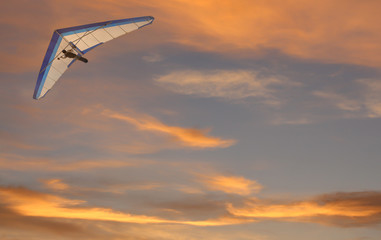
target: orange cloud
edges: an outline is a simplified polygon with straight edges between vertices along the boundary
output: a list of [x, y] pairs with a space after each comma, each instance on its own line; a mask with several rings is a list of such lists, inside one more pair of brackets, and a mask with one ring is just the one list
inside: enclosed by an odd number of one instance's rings
[[13, 155], [8, 155], [0, 154], [0, 169], [8, 169], [20, 171], [31, 170], [37, 170], [60, 171], [76, 171], [92, 169], [99, 168], [109, 168], [128, 167], [135, 166], [143, 164], [147, 164], [148, 162], [144, 160], [136, 161], [106, 160], [100, 160], [96, 161], [92, 160], [86, 160], [67, 162], [51, 160], [52, 159], [36, 158], [27, 158], [19, 156]]
[[125, 115], [115, 112], [106, 109], [103, 113], [107, 117], [124, 121], [129, 123], [135, 126], [140, 130], [145, 131], [149, 131], [157, 133], [164, 134], [171, 137], [184, 146], [192, 147], [197, 148], [211, 148], [220, 147], [224, 148], [232, 145], [237, 141], [233, 140], [225, 140], [220, 138], [208, 136], [207, 134], [208, 130], [203, 130], [170, 126], [166, 125], [158, 120], [152, 117], [147, 115], [134, 117]]
[[[178, 224], [196, 226], [218, 226], [245, 223], [264, 220], [272, 220], [306, 222], [311, 222], [342, 227], [352, 227], [367, 226], [381, 223], [381, 192], [356, 192], [329, 194], [318, 197], [312, 200], [301, 201], [289, 203], [282, 203], [278, 200], [276, 204], [263, 200], [254, 199], [248, 200], [244, 206], [240, 207], [236, 207], [231, 204], [227, 204], [226, 206], [229, 213], [217, 218], [205, 220], [187, 220], [183, 219], [179, 220], [169, 219], [155, 216], [137, 215], [120, 212], [107, 208], [103, 208], [83, 206], [87, 202], [82, 200], [75, 200], [64, 198], [57, 196], [33, 191], [22, 188], [0, 187], [0, 193], [2, 205], [20, 216], [52, 218], [59, 219], [77, 219], [97, 221], [108, 221], [126, 223], [153, 224], [159, 223], [172, 224]], [[193, 210], [198, 208], [202, 209], [208, 205], [213, 208], [220, 207], [222, 211], [225, 209], [221, 203], [205, 202], [203, 200], [202, 205], [189, 205], [183, 202], [174, 205], [175, 209], [169, 208], [175, 211], [184, 209]]]
[[43, 180], [39, 180], [48, 188], [57, 191], [84, 192], [98, 192], [118, 194], [122, 194], [127, 191], [130, 190], [150, 190], [161, 187], [163, 186], [159, 183], [152, 182], [150, 183], [143, 183], [137, 184], [135, 183], [130, 185], [126, 184], [115, 184], [107, 185], [107, 187], [96, 188], [86, 187], [70, 186], [64, 182], [63, 181], [62, 179], [41, 179]]
[[[39, 67], [39, 63], [35, 61], [37, 55], [42, 59], [52, 32], [55, 28], [66, 27], [106, 20], [147, 15], [153, 15], [156, 19], [153, 26], [149, 31], [152, 38], [140, 33], [131, 38], [135, 50], [142, 47], [153, 46], [158, 46], [172, 42], [195, 48], [199, 50], [258, 57], [263, 49], [276, 49], [288, 55], [327, 62], [356, 64], [377, 67], [381, 67], [381, 47], [379, 43], [381, 36], [381, 17], [377, 10], [381, 8], [381, 2], [372, 0], [357, 1], [349, 0], [322, 0], [318, 2], [299, 0], [278, 0], [258, 1], [242, 0], [238, 2], [231, 0], [170, 0], [158, 2], [153, 0], [141, 1], [97, 0], [83, 1], [68, 0], [64, 2], [56, 1], [47, 1], [46, 8], [44, 14], [36, 14], [42, 10], [40, 6], [29, 4], [12, 11], [12, 3], [7, 3], [3, 8], [9, 7], [10, 11], [3, 11], [2, 24], [13, 30], [9, 41], [3, 41], [4, 48], [15, 50], [5, 52], [5, 59], [0, 65], [2, 71], [8, 71], [16, 72], [35, 69]], [[109, 52], [115, 54], [121, 51], [129, 51], [128, 48], [124, 49], [108, 47]], [[23, 41], [25, 36], [29, 37], [27, 42]], [[67, 19], [68, 14], [73, 17]]]
[[171, 0], [159, 2], [153, 0], [121, 2], [117, 0], [108, 0], [107, 2], [101, 1], [81, 2], [81, 6], [86, 6], [94, 11], [103, 11], [105, 7], [116, 17], [120, 17], [122, 9], [133, 9], [138, 13], [149, 13], [156, 17], [155, 25], [150, 31], [155, 31], [156, 42], [149, 39], [144, 40], [153, 44], [158, 44], [170, 41], [206, 51], [225, 52], [234, 52], [256, 57], [262, 49], [275, 49], [287, 54], [303, 58], [320, 60], [326, 62], [346, 63], [380, 67], [381, 48], [379, 42], [381, 38], [381, 28], [379, 24], [381, 17], [377, 10], [381, 8], [381, 2], [370, 0], [361, 1], [335, 0], [323, 0], [318, 3], [312, 1], [296, 0], [278, 0], [258, 1], [242, 0], [238, 2], [231, 0]]
[[[201, 49], [212, 51], [249, 51], [249, 55], [254, 55], [256, 50], [266, 49], [277, 49], [287, 54], [303, 58], [315, 59], [327, 62], [336, 62], [356, 64], [380, 67], [381, 63], [379, 56], [381, 52], [381, 48], [378, 43], [381, 38], [381, 28], [379, 24], [381, 17], [377, 11], [381, 6], [380, 1], [371, 1], [323, 0], [318, 3], [300, 0], [240, 1], [224, 0], [220, 1], [214, 0], [206, 1], [198, 0], [194, 1], [180, 0], [162, 2], [160, 6], [161, 10], [167, 14], [162, 20], [173, 27], [176, 31], [174, 41]], [[172, 21], [175, 19], [182, 19], [179, 21]]]
[[45, 185], [47, 187], [54, 190], [65, 190], [69, 189], [69, 185], [68, 185], [65, 183], [60, 179], [44, 179], [46, 180], [41, 180]]
[[122, 194], [127, 191], [130, 190], [151, 190], [156, 189], [162, 187], [162, 184], [153, 182], [151, 183], [145, 183], [129, 185], [127, 184], [120, 184], [108, 186], [106, 189], [92, 188], [78, 188], [78, 190], [83, 191], [105, 192], [108, 192], [116, 194]]
[[255, 199], [247, 202], [244, 207], [235, 207], [229, 203], [227, 207], [229, 212], [235, 216], [246, 217], [257, 219], [272, 219], [289, 221], [312, 222], [331, 224], [341, 226], [355, 226], [376, 224], [381, 222], [381, 192], [355, 192], [353, 193], [344, 193], [328, 194], [317, 198], [313, 200], [289, 203], [273, 204]]
[[53, 218], [74, 219], [94, 220], [103, 221], [112, 221], [126, 223], [137, 223], [141, 224], [154, 223], [160, 223], [181, 224], [197, 226], [218, 226], [223, 225], [234, 224], [244, 221], [227, 217], [202, 221], [172, 220], [165, 219], [153, 216], [135, 215], [116, 211], [107, 208], [83, 207], [80, 205], [87, 202], [80, 200], [72, 200], [53, 195], [36, 192], [22, 188], [0, 187], [0, 191], [1, 201], [14, 211], [24, 216], [45, 217]]
[[[2, 240], [21, 239], [55, 239], [54, 236], [57, 235], [61, 237], [64, 236], [70, 239], [70, 238], [90, 236], [92, 240], [95, 239], [93, 233], [85, 231], [80, 224], [69, 223], [64, 221], [58, 221], [55, 219], [51, 219], [34, 217], [30, 217], [21, 215], [16, 212], [9, 209], [2, 204], [0, 207], [0, 224], [1, 238]], [[38, 235], [32, 238], [31, 235]]]
[[243, 177], [232, 176], [216, 175], [203, 175], [200, 179], [206, 186], [208, 188], [212, 190], [222, 191], [226, 193], [230, 193], [242, 195], [248, 195], [259, 192], [263, 188], [260, 184], [255, 181], [247, 179]]

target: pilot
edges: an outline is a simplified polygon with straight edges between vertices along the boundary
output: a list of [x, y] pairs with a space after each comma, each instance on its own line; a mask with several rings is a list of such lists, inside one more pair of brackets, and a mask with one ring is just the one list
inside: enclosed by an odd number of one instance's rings
[[70, 51], [62, 50], [62, 53], [66, 56], [62, 58], [74, 58], [83, 62], [87, 63], [88, 61], [87, 59], [79, 55], [75, 54], [74, 53]]

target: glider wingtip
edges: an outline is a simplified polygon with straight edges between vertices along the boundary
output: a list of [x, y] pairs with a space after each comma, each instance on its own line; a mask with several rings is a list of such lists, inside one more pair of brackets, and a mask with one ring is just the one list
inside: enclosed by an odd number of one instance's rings
[[45, 96], [47, 94], [45, 93], [44, 95], [40, 95], [42, 94], [37, 91], [35, 91], [33, 95], [33, 99], [38, 100], [39, 100]]
[[33, 97], [33, 99], [38, 100], [41, 98], [35, 95], [37, 94], [34, 94]]

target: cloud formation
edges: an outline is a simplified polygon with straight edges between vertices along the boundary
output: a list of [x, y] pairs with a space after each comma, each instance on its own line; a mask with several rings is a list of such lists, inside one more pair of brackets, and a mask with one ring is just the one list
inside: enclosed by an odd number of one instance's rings
[[272, 203], [257, 199], [248, 200], [243, 207], [236, 207], [228, 203], [228, 211], [235, 216], [247, 217], [259, 220], [262, 219], [268, 219], [284, 221], [311, 222], [342, 227], [354, 227], [374, 225], [381, 223], [381, 192], [349, 192], [347, 193], [340, 193], [328, 194], [320, 196], [311, 200], [277, 203]]
[[[6, 231], [16, 230], [19, 236], [29, 232], [38, 232], [39, 236], [47, 234], [51, 234], [70, 237], [79, 236], [84, 236], [85, 231], [80, 225], [64, 222], [62, 222], [52, 219], [43, 218], [26, 216], [22, 215], [15, 211], [6, 207], [7, 206], [0, 205], [0, 222], [1, 234], [2, 240], [5, 235]], [[89, 236], [93, 236], [90, 232], [85, 234]]]
[[49, 188], [53, 190], [57, 190], [60, 191], [69, 189], [70, 187], [69, 185], [65, 183], [60, 179], [44, 179], [40, 181], [43, 182], [47, 188]]
[[159, 223], [191, 225], [192, 226], [216, 226], [238, 224], [257, 221], [272, 220], [294, 222], [309, 222], [340, 227], [354, 227], [371, 226], [381, 223], [381, 192], [355, 192], [337, 193], [322, 195], [309, 200], [297, 201], [282, 201], [278, 199], [263, 199], [245, 198], [247, 199], [243, 206], [238, 207], [228, 202], [224, 204], [220, 201], [205, 201], [197, 203], [193, 201], [193, 204], [187, 202], [166, 204], [160, 206], [167, 206], [173, 205], [174, 211], [179, 210], [186, 212], [192, 210], [212, 209], [212, 212], [219, 212], [220, 214], [227, 210], [229, 214], [226, 213], [219, 217], [206, 220], [187, 220], [183, 218], [181, 220], [169, 219], [156, 216], [152, 216], [132, 214], [113, 210], [109, 208], [101, 208], [88, 206], [87, 202], [82, 200], [75, 200], [29, 190], [24, 188], [4, 187], [0, 187], [1, 202], [6, 208], [20, 216], [33, 217], [40, 217], [62, 219], [78, 219], [96, 221], [110, 221], [124, 223], [153, 224]]
[[296, 86], [301, 85], [279, 77], [272, 76], [268, 77], [260, 76], [259, 72], [246, 70], [224, 70], [204, 71], [186, 70], [184, 71], [175, 71], [157, 78], [155, 80], [160, 86], [177, 93], [189, 95], [193, 95], [203, 97], [212, 97], [233, 100], [239, 100], [249, 98], [256, 98], [268, 105], [273, 105], [277, 106], [281, 104], [281, 100], [276, 97], [276, 93], [279, 91], [279, 87]]
[[137, 215], [114, 211], [113, 209], [94, 207], [87, 207], [81, 206], [86, 203], [86, 201], [80, 200], [73, 200], [53, 195], [29, 190], [24, 188], [0, 187], [0, 194], [2, 203], [7, 205], [7, 207], [21, 215], [35, 217], [57, 218], [68, 219], [80, 219], [87, 220], [110, 221], [126, 223], [150, 224], [161, 223], [180, 224], [198, 226], [216, 226], [234, 224], [244, 221], [237, 218], [222, 217], [214, 219], [198, 221], [186, 220], [176, 220], [164, 219], [159, 217], [142, 215]]
[[[157, 18], [154, 27], [150, 30], [155, 37], [141, 41], [138, 34], [133, 39], [134, 49], [146, 45], [157, 46], [174, 42], [181, 45], [190, 46], [198, 50], [257, 57], [262, 50], [275, 49], [288, 55], [327, 62], [356, 64], [377, 67], [381, 67], [381, 48], [378, 43], [381, 36], [380, 24], [381, 18], [377, 11], [381, 5], [379, 1], [367, 0], [363, 1], [331, 0], [323, 0], [318, 3], [299, 0], [274, 0], [255, 2], [248, 0], [243, 0], [238, 3], [232, 0], [210, 0], [206, 2], [201, 0], [188, 1], [180, 0], [170, 0], [158, 3], [154, 0], [121, 2], [117, 0], [78, 1], [68, 0], [64, 4], [59, 1], [41, 1], [45, 4], [18, 4], [17, 10], [9, 3], [2, 5], [2, 23], [11, 35], [9, 39], [3, 41], [6, 51], [4, 60], [1, 65], [1, 70], [15, 72], [22, 70], [31, 70], [37, 68], [39, 63], [35, 61], [35, 56], [42, 56], [47, 46], [51, 33], [55, 29], [111, 19], [125, 18], [127, 13], [138, 16], [150, 14]], [[22, 40], [28, 36], [28, 43]], [[67, 18], [68, 14], [72, 14], [71, 18]], [[37, 18], [35, 12], [40, 12]], [[117, 53], [116, 49], [112, 52]]]
[[[381, 36], [380, 26], [376, 23], [381, 21], [379, 14], [375, 10], [381, 7], [381, 2], [369, 0], [365, 2], [338, 0], [333, 1], [325, 0], [318, 2], [308, 2], [301, 0], [286, 1], [280, 0], [275, 0], [255, 2], [248, 0], [238, 2], [230, 0], [219, 1], [215, 0], [206, 2], [201, 0], [193, 1], [184, 1], [174, 0], [163, 3], [156, 7], [166, 14], [163, 20], [177, 31], [174, 40], [182, 44], [196, 47], [203, 50], [222, 52], [227, 51], [246, 51], [246, 55], [252, 55], [256, 50], [265, 49], [276, 49], [290, 55], [303, 58], [316, 59], [326, 62], [336, 62], [356, 64], [380, 67], [381, 63], [379, 57], [381, 49], [378, 43]], [[173, 19], [182, 19], [182, 21], [173, 21]], [[153, 2], [146, 3], [155, 6]]]
[[149, 8], [158, 21], [156, 23], [157, 39], [163, 42], [171, 41], [183, 45], [190, 46], [202, 51], [211, 51], [223, 53], [236, 53], [246, 56], [256, 56], [261, 50], [275, 49], [289, 55], [302, 58], [319, 60], [325, 62], [345, 63], [381, 67], [381, 59], [377, 56], [381, 55], [381, 48], [378, 43], [381, 36], [379, 23], [381, 18], [377, 11], [381, 5], [379, 1], [368, 0], [364, 1], [330, 0], [319, 1], [319, 3], [300, 0], [281, 0], [257, 1], [243, 0], [238, 2], [231, 0], [210, 0], [206, 2], [202, 0], [189, 1], [185, 0], [171, 0], [158, 3], [152, 0], [142, 2], [136, 1], [122, 3], [116, 0], [108, 0], [107, 3], [100, 1], [90, 3], [85, 1], [79, 4], [83, 7], [87, 7], [93, 11], [103, 11], [106, 7], [115, 17], [120, 15], [122, 9], [133, 9], [137, 12], [144, 12], [144, 9]]
[[44, 158], [28, 158], [16, 155], [0, 154], [0, 169], [7, 169], [21, 171], [39, 170], [44, 171], [79, 171], [100, 168], [115, 168], [136, 166], [138, 165], [147, 164], [147, 161], [142, 160], [138, 161], [104, 160], [89, 160], [69, 161], [71, 162], [64, 161], [60, 161]]
[[233, 176], [215, 175], [201, 175], [199, 180], [206, 186], [209, 190], [220, 191], [231, 194], [246, 195], [250, 195], [250, 194], [259, 192], [263, 188], [260, 184], [253, 180], [250, 180], [243, 177]]
[[[255, 236], [257, 229], [271, 227], [273, 223], [221, 228], [199, 228], [195, 226], [214, 226], [245, 223], [250, 221], [311, 222], [342, 227], [372, 226], [380, 223], [380, 201], [378, 192], [347, 193], [330, 194], [310, 199], [300, 198], [294, 202], [275, 199], [250, 198], [261, 190], [262, 186], [250, 178], [223, 174], [193, 175], [188, 171], [206, 172], [204, 165], [219, 164], [220, 168], [249, 171], [262, 159], [270, 159], [276, 168], [283, 158], [297, 160], [316, 148], [317, 142], [327, 153], [352, 162], [351, 151], [339, 154], [323, 143], [336, 133], [324, 134], [327, 125], [319, 125], [314, 128], [288, 126], [265, 128], [261, 125], [262, 107], [254, 106], [251, 113], [240, 108], [233, 117], [237, 119], [246, 114], [235, 134], [241, 134], [242, 140], [256, 139], [230, 151], [194, 153], [178, 151], [151, 156], [157, 160], [147, 168], [129, 168], [148, 163], [144, 160], [124, 160], [127, 154], [153, 153], [163, 149], [181, 148], [196, 149], [225, 148], [233, 145], [235, 140], [218, 132], [199, 129], [152, 116], [127, 112], [106, 112], [102, 116], [103, 105], [93, 111], [92, 104], [96, 101], [111, 109], [162, 106], [161, 100], [176, 99], [179, 95], [169, 94], [163, 88], [176, 93], [239, 102], [251, 100], [262, 103], [279, 114], [279, 123], [304, 124], [319, 121], [324, 114], [381, 118], [380, 84], [378, 79], [361, 79], [356, 82], [358, 87], [354, 94], [346, 92], [350, 87], [334, 91], [331, 84], [360, 74], [355, 70], [347, 72], [348, 66], [338, 66], [345, 72], [342, 76], [325, 79], [325, 68], [336, 69], [338, 65], [328, 65], [319, 63], [346, 63], [380, 67], [380, 3], [376, 0], [323, 0], [318, 3], [301, 0], [236, 1], [230, 0], [170, 0], [166, 1], [74, 0], [59, 1], [55, 0], [17, 0], [0, 3], [1, 27], [6, 34], [1, 38], [3, 49], [0, 70], [14, 73], [10, 79], [4, 72], [1, 103], [2, 109], [0, 139], [0, 182], [30, 186], [37, 189], [35, 179], [42, 179], [50, 194], [20, 188], [0, 187], [0, 224], [2, 228], [0, 238], [9, 239], [53, 239], [41, 233], [29, 237], [28, 230], [57, 233], [57, 239], [66, 237], [67, 232], [82, 234], [85, 228], [91, 232], [98, 227], [111, 232], [108, 236], [92, 236], [88, 239], [241, 239], [263, 239]], [[35, 73], [39, 68], [53, 29], [112, 19], [153, 14], [156, 19], [152, 26], [106, 45], [91, 53], [93, 64], [84, 66], [89, 70], [69, 73], [61, 86], [68, 91], [58, 90], [42, 102], [30, 102]], [[183, 63], [195, 60], [195, 56], [206, 56], [203, 68], [230, 63], [229, 70], [201, 71], [188, 70], [178, 71]], [[247, 70], [247, 66], [262, 65], [269, 61], [272, 70], [287, 74], [289, 79], [276, 75], [267, 75], [255, 70]], [[377, 155], [377, 141], [365, 143], [373, 153], [365, 154], [370, 160]], [[301, 82], [310, 84], [299, 89], [292, 76], [312, 78]], [[296, 147], [300, 142], [307, 147], [301, 152], [288, 151], [283, 147]], [[371, 184], [375, 177], [369, 176], [353, 187]], [[172, 168], [168, 164], [188, 161], [193, 163]], [[149, 82], [155, 74], [161, 74], [156, 80], [161, 89]], [[221, 61], [207, 64], [207, 59], [221, 57]], [[295, 170], [281, 169], [282, 174], [293, 174]], [[14, 229], [14, 235], [2, 236], [9, 229]], [[243, 237], [241, 230], [250, 228], [250, 233]], [[108, 59], [111, 55], [117, 66], [111, 66]], [[191, 110], [183, 108], [180, 112], [192, 115]], [[281, 146], [275, 151], [266, 151], [274, 145]], [[323, 84], [329, 84], [327, 91], [320, 91]], [[204, 162], [203, 166], [195, 167], [194, 161]], [[363, 172], [374, 167], [373, 163], [363, 168]], [[361, 145], [353, 145], [352, 151], [360, 150]], [[339, 150], [351, 140], [340, 142]], [[147, 199], [155, 202], [145, 209]], [[229, 127], [228, 118], [220, 126]], [[287, 143], [288, 136], [297, 141]], [[254, 155], [254, 160], [249, 162], [246, 158]], [[281, 156], [278, 163], [273, 156]], [[351, 170], [349, 166], [339, 171]], [[279, 57], [280, 52], [288, 57]], [[238, 65], [238, 70], [230, 70]]]
[[364, 101], [363, 106], [364, 104], [368, 112], [368, 116], [372, 118], [380, 118], [381, 116], [381, 81], [378, 79], [360, 79], [356, 81], [359, 83], [364, 89], [365, 87]]
[[159, 134], [163, 134], [170, 137], [180, 144], [187, 147], [200, 148], [225, 148], [233, 145], [237, 141], [233, 140], [227, 140], [215, 137], [207, 136], [208, 130], [202, 130], [189, 128], [185, 128], [174, 126], [169, 126], [150, 116], [146, 115], [137, 116], [127, 115], [116, 112], [106, 110], [102, 113], [107, 117], [120, 120], [129, 123], [133, 125], [138, 129], [142, 131], [148, 131], [153, 132]]
[[316, 91], [312, 94], [329, 102], [338, 109], [342, 110], [342, 111], [351, 113], [350, 117], [381, 118], [381, 82], [377, 79], [359, 79], [353, 82], [356, 87], [357, 91], [358, 92], [354, 93], [348, 92], [340, 93], [332, 91]]
[[24, 141], [17, 136], [9, 133], [5, 131], [1, 131], [0, 129], [0, 142], [2, 146], [0, 146], [0, 149], [4, 147], [3, 146], [7, 146], [7, 149], [11, 149], [24, 150], [30, 150], [35, 151], [48, 150], [49, 148], [47, 147], [30, 144]]
[[88, 187], [72, 186], [66, 183], [61, 179], [52, 178], [54, 179], [41, 179], [40, 182], [42, 182], [46, 188], [50, 189], [50, 190], [68, 193], [109, 193], [121, 195], [130, 190], [136, 190], [147, 191], [155, 189], [162, 187], [162, 184], [154, 182], [139, 183], [127, 184], [106, 184], [102, 187]]
[[345, 111], [355, 112], [361, 110], [362, 106], [360, 102], [354, 99], [350, 99], [342, 95], [332, 92], [316, 91], [312, 93], [314, 94], [312, 95], [318, 96], [317, 97], [325, 99], [331, 102], [338, 108]]

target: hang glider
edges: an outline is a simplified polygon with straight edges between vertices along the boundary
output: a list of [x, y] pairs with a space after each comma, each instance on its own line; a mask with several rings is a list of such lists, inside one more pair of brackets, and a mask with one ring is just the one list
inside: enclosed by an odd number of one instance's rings
[[52, 37], [42, 64], [38, 77], [33, 97], [35, 100], [44, 97], [62, 75], [72, 64], [78, 60], [83, 62], [87, 62], [87, 59], [83, 55], [100, 45], [128, 33], [143, 27], [152, 23], [154, 18], [150, 16], [141, 17], [108, 21], [72, 27], [55, 30]]

